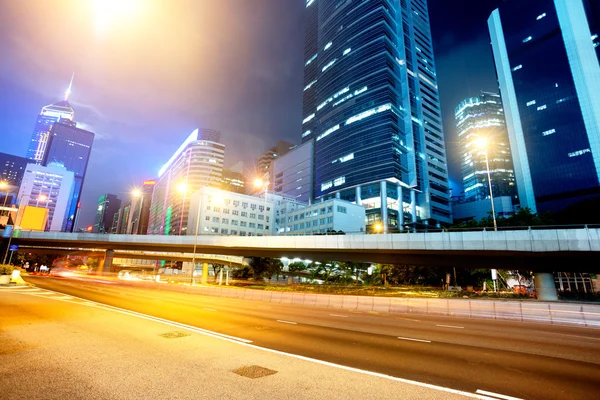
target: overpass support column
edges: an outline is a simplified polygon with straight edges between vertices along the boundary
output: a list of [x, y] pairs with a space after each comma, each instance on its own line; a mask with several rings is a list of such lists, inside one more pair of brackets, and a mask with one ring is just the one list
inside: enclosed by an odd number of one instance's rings
[[400, 231], [404, 231], [404, 217], [403, 196], [403, 189], [401, 185], [397, 186], [398, 208], [398, 226]]
[[204, 262], [202, 264], [202, 275], [201, 284], [207, 284], [208, 280], [208, 263]]
[[355, 189], [356, 203], [357, 205], [361, 205], [361, 187], [359, 186], [358, 185]]
[[558, 301], [558, 297], [553, 273], [534, 273], [534, 279], [537, 297], [538, 300], [547, 301]]
[[381, 209], [382, 231], [383, 233], [387, 233], [388, 229], [388, 218], [387, 195], [387, 181], [380, 181], [380, 195]]
[[107, 249], [103, 258], [102, 258], [98, 264], [98, 274], [102, 275], [103, 274], [107, 272], [110, 272], [113, 262], [114, 254], [115, 254], [114, 250], [110, 249]]

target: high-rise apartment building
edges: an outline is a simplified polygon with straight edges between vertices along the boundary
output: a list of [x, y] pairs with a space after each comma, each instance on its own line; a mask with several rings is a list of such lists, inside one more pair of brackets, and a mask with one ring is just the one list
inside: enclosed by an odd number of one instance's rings
[[469, 201], [475, 201], [490, 198], [485, 152], [487, 154], [491, 181], [494, 197], [511, 196], [517, 195], [514, 180], [514, 173], [508, 136], [506, 129], [501, 99], [498, 94], [485, 92], [481, 92], [480, 96], [468, 98], [460, 102], [455, 109], [455, 118], [459, 149], [461, 156], [461, 172], [464, 191], [464, 200]]
[[23, 177], [28, 160], [25, 158], [5, 153], [0, 152], [0, 182], [6, 183], [6, 186], [0, 190], [0, 205], [9, 205], [16, 202], [16, 196]]
[[[237, 163], [235, 167], [229, 168], [224, 168], [223, 170], [221, 188], [223, 190], [244, 194], [246, 193], [246, 183], [247, 179], [241, 170], [243, 163]], [[239, 165], [240, 169], [237, 169], [237, 165]]]
[[74, 184], [74, 173], [65, 169], [62, 164], [52, 164], [45, 166], [31, 163], [27, 164], [18, 195], [19, 201], [19, 207], [28, 206], [44, 207], [48, 209], [48, 218], [46, 230], [53, 231], [61, 231], [68, 217], [69, 206], [73, 196]]
[[121, 200], [116, 195], [108, 193], [99, 197], [97, 211], [95, 221], [93, 228], [93, 232], [98, 233], [111, 233], [113, 228], [113, 219], [115, 214], [119, 211], [121, 204]]
[[225, 145], [220, 143], [220, 134], [213, 130], [200, 130], [196, 129], [183, 143], [164, 166], [160, 169], [153, 193], [149, 219], [148, 234], [181, 235], [186, 235], [190, 196], [202, 187], [208, 187], [219, 188], [221, 184], [225, 149]]
[[65, 94], [64, 100], [43, 107], [37, 118], [31, 140], [28, 147], [26, 158], [37, 163], [41, 163], [45, 153], [49, 137], [50, 130], [53, 124], [61, 120], [69, 121], [73, 121], [74, 117], [74, 111], [68, 101], [71, 90], [73, 79], [72, 80]]
[[543, 210], [556, 211], [589, 197], [600, 195], [600, 54], [599, 41], [600, 3], [592, 0], [554, 0], [520, 1], [512, 0], [505, 2], [491, 14], [488, 23], [496, 69], [510, 141], [520, 205], [539, 211]]
[[286, 141], [280, 140], [272, 147], [263, 153], [256, 161], [256, 165], [258, 177], [262, 179], [267, 180], [271, 185], [274, 180], [273, 169], [273, 162], [280, 157], [286, 154], [296, 146]]
[[383, 222], [384, 231], [402, 230], [406, 225], [428, 224], [435, 225], [452, 223], [445, 147], [427, 5], [425, 0], [375, 0], [369, 1], [307, 0], [305, 12], [305, 56], [302, 142], [315, 141], [313, 193], [315, 200], [337, 197], [366, 206], [368, 226]]
[[95, 134], [89, 131], [77, 128], [75, 122], [67, 120], [62, 120], [53, 124], [49, 131], [45, 151], [41, 161], [42, 165], [59, 164], [63, 165], [67, 170], [74, 173], [74, 186], [73, 195], [68, 212], [68, 217], [63, 228], [64, 231], [73, 231], [77, 215], [79, 208], [81, 195]]

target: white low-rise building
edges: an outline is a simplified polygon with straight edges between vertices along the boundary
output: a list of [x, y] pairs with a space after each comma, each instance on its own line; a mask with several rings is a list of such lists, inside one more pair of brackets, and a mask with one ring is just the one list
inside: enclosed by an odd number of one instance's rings
[[291, 207], [284, 202], [281, 207], [278, 226], [278, 235], [307, 235], [330, 232], [359, 233], [365, 233], [366, 223], [366, 218], [365, 207], [346, 201], [338, 199], [332, 199], [325, 201], [300, 207], [295, 206]]

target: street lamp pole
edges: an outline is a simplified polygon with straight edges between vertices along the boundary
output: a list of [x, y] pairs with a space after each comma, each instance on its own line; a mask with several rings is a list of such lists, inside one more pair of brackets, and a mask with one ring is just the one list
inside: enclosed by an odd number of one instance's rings
[[195, 232], [194, 242], [193, 253], [192, 261], [191, 280], [191, 285], [195, 284], [194, 279], [194, 275], [196, 267], [195, 262], [196, 251], [199, 226], [200, 216], [201, 207], [201, 203], [199, 200], [197, 208], [197, 214]]
[[484, 152], [486, 165], [487, 175], [488, 184], [489, 188], [490, 198], [493, 221], [494, 231], [497, 231], [497, 225], [493, 195], [493, 191], [492, 187], [490, 170], [489, 165], [487, 148]]

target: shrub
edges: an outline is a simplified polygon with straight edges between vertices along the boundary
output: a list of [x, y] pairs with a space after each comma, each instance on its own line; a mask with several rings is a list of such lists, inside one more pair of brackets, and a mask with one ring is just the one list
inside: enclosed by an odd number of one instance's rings
[[0, 275], [9, 275], [13, 273], [14, 268], [12, 265], [4, 264], [0, 264]]

